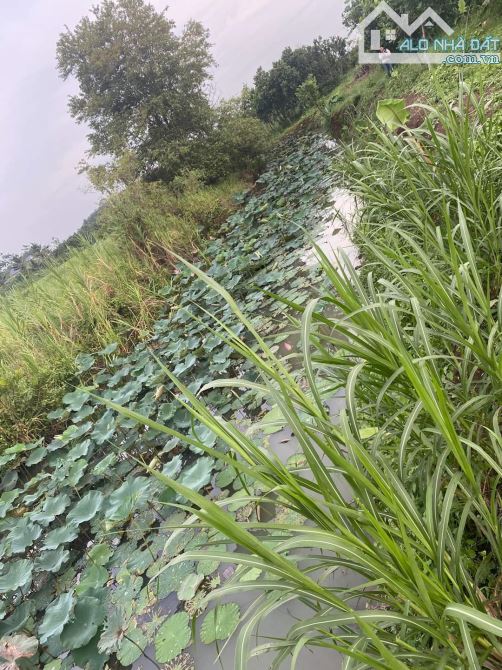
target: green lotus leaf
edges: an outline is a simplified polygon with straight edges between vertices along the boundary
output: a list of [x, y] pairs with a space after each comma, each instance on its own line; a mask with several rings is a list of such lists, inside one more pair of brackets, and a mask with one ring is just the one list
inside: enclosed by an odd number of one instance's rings
[[227, 488], [235, 479], [237, 475], [237, 471], [232, 466], [227, 466], [218, 473], [215, 479], [215, 484], [218, 488], [223, 489]]
[[47, 454], [47, 450], [45, 446], [41, 446], [31, 452], [27, 459], [26, 458], [25, 464], [28, 468], [42, 461]]
[[66, 458], [71, 461], [75, 461], [80, 458], [88, 455], [89, 450], [93, 442], [89, 439], [87, 439], [76, 445], [67, 453]]
[[74, 540], [78, 536], [79, 532], [77, 527], [71, 524], [67, 524], [67, 525], [59, 527], [49, 532], [46, 536], [44, 542], [44, 548], [49, 549], [56, 549], [61, 545]]
[[82, 596], [77, 600], [71, 621], [67, 623], [61, 633], [60, 637], [62, 645], [67, 649], [77, 649], [82, 647], [88, 643], [96, 634], [105, 617], [105, 610], [98, 598], [87, 596]]
[[42, 644], [46, 642], [49, 638], [61, 633], [65, 625], [69, 621], [73, 606], [73, 592], [68, 592], [60, 595], [47, 609], [38, 630], [39, 639]]
[[67, 476], [67, 481], [70, 486], [76, 487], [78, 483], [83, 476], [88, 464], [85, 459], [79, 459], [71, 464]]
[[41, 535], [42, 529], [39, 525], [33, 523], [26, 517], [19, 520], [11, 530], [6, 539], [10, 542], [12, 553], [21, 553], [37, 539]]
[[143, 632], [140, 628], [135, 627], [127, 630], [126, 635], [121, 641], [117, 653], [117, 658], [121, 665], [125, 667], [131, 666], [141, 656], [143, 651], [148, 646], [148, 640]]
[[[211, 475], [214, 464], [214, 459], [207, 457], [201, 457], [193, 465], [183, 471], [178, 480], [180, 483], [194, 491], [198, 491], [205, 486], [211, 481]], [[183, 496], [177, 496], [178, 500]]]
[[105, 566], [109, 561], [114, 552], [110, 546], [106, 544], [98, 544], [91, 548], [88, 553], [89, 561], [94, 564], [102, 566]]
[[5, 474], [2, 479], [0, 483], [0, 487], [3, 492], [7, 492], [13, 490], [18, 480], [19, 476], [17, 470], [11, 470]]
[[30, 600], [26, 600], [16, 607], [16, 608], [11, 616], [0, 622], [0, 636], [9, 635], [25, 627], [33, 612], [33, 604]]
[[72, 651], [72, 656], [76, 666], [80, 668], [85, 668], [85, 670], [102, 670], [108, 658], [108, 654], [103, 654], [98, 651], [99, 631], [87, 644]]
[[106, 619], [103, 630], [98, 642], [98, 650], [103, 653], [111, 653], [116, 652], [122, 639], [123, 639], [124, 633], [129, 623], [129, 619], [124, 618], [123, 612], [115, 607], [109, 613]]
[[126, 481], [117, 489], [112, 493], [108, 499], [108, 506], [106, 512], [106, 519], [113, 521], [122, 521], [128, 519], [135, 510], [145, 505], [148, 500], [150, 485], [148, 479], [144, 477], [139, 477], [135, 478], [131, 478]]
[[93, 518], [101, 508], [104, 499], [103, 494], [98, 491], [90, 491], [85, 495], [84, 495], [71, 511], [68, 514], [66, 518], [67, 523], [78, 525], [87, 521]]
[[93, 431], [91, 434], [91, 438], [95, 441], [97, 445], [101, 445], [106, 441], [111, 439], [115, 433], [116, 427], [116, 421], [114, 413], [108, 409], [96, 423]]
[[111, 453], [100, 461], [97, 464], [92, 471], [94, 475], [100, 476], [108, 472], [112, 466], [116, 463], [117, 459], [117, 454]]
[[47, 498], [40, 510], [34, 511], [31, 515], [31, 520], [39, 522], [43, 525], [46, 525], [54, 520], [58, 515], [62, 514], [70, 502], [70, 497], [65, 494], [60, 494], [60, 495]]
[[200, 574], [188, 574], [183, 580], [177, 592], [178, 599], [181, 601], [191, 600], [194, 596], [198, 588], [204, 579], [204, 575]]
[[155, 641], [156, 657], [158, 662], [162, 663], [166, 663], [177, 657], [189, 644], [191, 637], [191, 633], [188, 615], [184, 612], [180, 612], [167, 618], [161, 626], [156, 636]]
[[4, 518], [9, 510], [13, 507], [13, 503], [19, 495], [22, 490], [17, 488], [10, 491], [4, 492], [0, 497], [0, 519]]
[[96, 589], [102, 587], [108, 579], [108, 570], [102, 566], [93, 564], [85, 569], [81, 576], [78, 584], [75, 589], [75, 592], [80, 595], [92, 589]]
[[182, 456], [178, 454], [171, 459], [162, 469], [162, 474], [166, 475], [169, 477], [174, 479], [178, 475], [182, 468]]
[[68, 560], [70, 555], [68, 550], [63, 549], [63, 547], [60, 547], [55, 550], [44, 551], [35, 559], [34, 566], [35, 572], [47, 571], [48, 572], [58, 572], [63, 564]]
[[84, 404], [89, 398], [89, 394], [88, 392], [78, 389], [75, 391], [67, 394], [63, 396], [63, 403], [68, 406], [71, 411], [76, 412], [80, 410]]
[[159, 600], [166, 597], [177, 590], [185, 577], [189, 574], [193, 573], [194, 569], [194, 563], [190, 561], [185, 561], [173, 565], [169, 565], [161, 571], [157, 578], [153, 579], [149, 586], [152, 594], [156, 596]]
[[118, 347], [118, 342], [114, 342], [109, 344], [103, 349], [98, 352], [97, 353], [102, 356], [106, 356], [110, 355], [116, 351]]
[[218, 640], [225, 640], [235, 631], [239, 623], [240, 617], [240, 607], [235, 603], [228, 603], [223, 605], [219, 605], [209, 612], [205, 617], [201, 627], [200, 634], [201, 641], [206, 644], [210, 644]]
[[0, 575], [0, 594], [16, 590], [24, 587], [31, 582], [33, 565], [33, 561], [26, 559], [22, 559], [14, 562], [10, 563], [6, 571]]
[[77, 369], [77, 373], [81, 374], [91, 369], [95, 363], [95, 359], [92, 355], [83, 353], [85, 354], [80, 354], [76, 357], [75, 362]]

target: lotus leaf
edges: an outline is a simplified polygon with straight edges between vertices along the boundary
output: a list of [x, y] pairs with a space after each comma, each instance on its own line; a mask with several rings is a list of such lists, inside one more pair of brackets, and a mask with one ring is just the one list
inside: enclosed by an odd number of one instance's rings
[[66, 518], [67, 523], [78, 525], [92, 519], [101, 508], [103, 501], [103, 494], [98, 491], [89, 491], [75, 506], [68, 514]]
[[44, 540], [44, 548], [49, 549], [56, 549], [62, 544], [64, 544], [74, 540], [78, 535], [78, 528], [72, 524], [67, 524], [51, 531], [47, 534]]
[[188, 574], [183, 580], [177, 592], [178, 598], [181, 601], [191, 600], [194, 596], [197, 590], [204, 579], [204, 575], [200, 574]]
[[24, 587], [31, 582], [33, 562], [27, 559], [21, 559], [10, 564], [5, 572], [0, 575], [0, 593], [7, 593]]
[[131, 665], [141, 656], [142, 652], [148, 645], [148, 640], [143, 632], [140, 628], [135, 627], [127, 630], [124, 637], [120, 643], [117, 653], [117, 658], [123, 667], [127, 667]]
[[181, 653], [190, 642], [191, 634], [188, 615], [184, 612], [180, 612], [167, 618], [161, 626], [156, 636], [155, 641], [156, 657], [159, 663], [166, 663], [172, 660]]
[[80, 595], [92, 589], [96, 589], [102, 586], [108, 579], [108, 571], [102, 566], [92, 564], [87, 567], [82, 574], [79, 583], [75, 589], [76, 593]]
[[62, 514], [70, 502], [69, 496], [65, 494], [60, 494], [60, 495], [48, 498], [44, 503], [41, 509], [33, 512], [31, 515], [31, 519], [40, 523], [46, 525], [55, 519], [58, 515]]
[[143, 477], [130, 478], [111, 494], [108, 500], [108, 506], [106, 512], [107, 519], [114, 521], [123, 521], [129, 518], [134, 511], [144, 505], [148, 500], [150, 484], [147, 478]]
[[68, 406], [71, 411], [75, 412], [79, 411], [89, 398], [89, 394], [88, 392], [78, 389], [76, 391], [66, 394], [63, 398], [63, 403]]
[[21, 553], [36, 540], [40, 535], [43, 529], [38, 525], [33, 523], [26, 517], [19, 520], [11, 530], [6, 539], [10, 542], [12, 553]]
[[200, 636], [203, 643], [210, 644], [218, 640], [224, 640], [231, 636], [237, 627], [240, 619], [240, 611], [239, 606], [235, 603], [228, 603], [223, 605], [219, 605], [209, 612], [205, 617], [200, 630]]
[[63, 564], [67, 562], [70, 556], [69, 551], [65, 550], [60, 546], [58, 549], [54, 550], [45, 551], [40, 554], [40, 556], [35, 559], [34, 566], [35, 572], [47, 571], [48, 572], [58, 572]]
[[78, 599], [76, 603], [71, 621], [65, 625], [60, 637], [63, 647], [67, 649], [75, 649], [83, 647], [96, 635], [98, 628], [103, 622], [105, 614], [105, 610], [98, 598], [87, 596], [83, 596]]
[[211, 474], [214, 463], [214, 459], [207, 457], [201, 457], [194, 464], [185, 470], [183, 472], [179, 478], [179, 482], [185, 486], [197, 492], [211, 481]]
[[46, 610], [43, 620], [38, 629], [39, 638], [41, 643], [45, 643], [51, 637], [60, 634], [70, 617], [73, 607], [73, 592], [68, 592], [60, 595]]

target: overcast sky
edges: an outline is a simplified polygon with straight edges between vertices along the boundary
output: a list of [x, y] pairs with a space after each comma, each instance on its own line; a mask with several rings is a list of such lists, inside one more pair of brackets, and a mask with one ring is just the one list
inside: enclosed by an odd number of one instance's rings
[[[65, 26], [73, 27], [95, 2], [91, 0], [25, 0], [21, 3], [2, 2], [0, 27], [1, 121], [0, 150], [3, 159], [0, 170], [0, 253], [16, 252], [30, 242], [48, 243], [54, 238], [63, 239], [76, 230], [96, 206], [100, 197], [89, 189], [85, 176], [77, 174], [77, 165], [87, 147], [85, 127], [76, 125], [67, 110], [67, 97], [75, 88], [75, 82], [62, 82], [58, 77], [55, 65], [55, 47], [58, 36]], [[214, 56], [219, 65], [214, 74], [215, 94], [226, 97], [239, 93], [243, 83], [250, 83], [258, 66], [267, 67], [278, 58], [284, 47], [310, 43], [316, 36], [345, 35], [341, 17], [344, 0], [170, 0], [151, 0], [159, 10], [169, 3], [169, 16], [181, 27], [190, 17], [199, 20], [210, 30]]]

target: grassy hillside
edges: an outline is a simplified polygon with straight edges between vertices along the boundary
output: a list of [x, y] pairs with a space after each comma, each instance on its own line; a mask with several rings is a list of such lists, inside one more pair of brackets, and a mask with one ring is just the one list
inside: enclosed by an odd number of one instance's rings
[[246, 187], [246, 182], [232, 178], [216, 187], [185, 184], [180, 194], [162, 185], [137, 183], [124, 192], [110, 198], [100, 215], [105, 237], [93, 244], [85, 244], [62, 263], [53, 262], [35, 279], [22, 283], [0, 296], [0, 446], [36, 437], [47, 426], [46, 415], [59, 401], [70, 378], [75, 372], [75, 357], [81, 352], [101, 349], [111, 342], [117, 342], [126, 351], [132, 342], [146, 337], [165, 299], [161, 292], [173, 271], [171, 250], [192, 258], [206, 237], [212, 235], [235, 207], [232, 195]]

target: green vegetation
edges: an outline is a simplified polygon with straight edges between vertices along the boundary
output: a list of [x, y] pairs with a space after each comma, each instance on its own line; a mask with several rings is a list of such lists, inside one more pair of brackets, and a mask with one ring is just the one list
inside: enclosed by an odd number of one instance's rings
[[[0, 655], [10, 667], [99, 670], [149, 661], [163, 670], [194, 670], [190, 644], [219, 646], [236, 634], [235, 670], [244, 670], [251, 656], [275, 655], [271, 668], [302, 668], [304, 650], [326, 649], [344, 654], [343, 670], [494, 670], [502, 665], [501, 526], [502, 437], [499, 418], [502, 389], [502, 118], [496, 67], [461, 69], [454, 68], [399, 68], [389, 81], [379, 69], [353, 68], [344, 39], [317, 40], [310, 46], [290, 50], [237, 99], [210, 106], [205, 86], [211, 61], [206, 30], [192, 21], [179, 36], [166, 16], [141, 0], [106, 0], [58, 42], [61, 76], [75, 75], [81, 92], [70, 101], [74, 118], [90, 123], [91, 156], [111, 157], [111, 163], [85, 166], [92, 183], [107, 196], [84, 227], [85, 237], [53, 250], [32, 247], [0, 268], [7, 281], [15, 264], [28, 270], [0, 295]], [[334, 216], [330, 196], [336, 186], [345, 186], [360, 204], [353, 234], [364, 263], [357, 272], [342, 251], [334, 263], [318, 248], [320, 267], [303, 263], [309, 234]], [[305, 612], [280, 639], [260, 638], [268, 622], [298, 602]], [[287, 427], [299, 451], [281, 460], [270, 445], [270, 436]], [[471, 21], [477, 30], [496, 33], [501, 23], [485, 6]], [[304, 132], [321, 126], [353, 142], [335, 155], [325, 134]], [[348, 24], [369, 6], [365, 0], [347, 2]], [[276, 155], [254, 185], [242, 192], [262, 169], [272, 140]], [[466, 7], [447, 1], [441, 11], [451, 18]], [[305, 114], [278, 142], [271, 128], [281, 128]], [[329, 402], [343, 394], [346, 408], [336, 417]], [[354, 586], [343, 587], [337, 577], [343, 570], [355, 575]], [[247, 611], [226, 599], [251, 593]], [[397, 9], [415, 13], [418, 6], [402, 1]]]
[[56, 406], [75, 369], [74, 358], [80, 352], [101, 349], [111, 342], [119, 342], [121, 347], [127, 349], [131, 343], [146, 336], [165, 301], [161, 291], [171, 275], [173, 266], [170, 249], [191, 257], [204, 237], [213, 233], [235, 207], [231, 196], [245, 185], [234, 178], [214, 187], [202, 187], [194, 178], [184, 178], [180, 195], [160, 184], [134, 183], [125, 190], [109, 198], [99, 215], [101, 229], [107, 233], [95, 243], [85, 243], [61, 262], [56, 258], [46, 265], [43, 273], [26, 282], [18, 282], [12, 290], [0, 295], [0, 445], [7, 447], [18, 441], [34, 439], [47, 429], [46, 413]]
[[[255, 504], [279, 503], [298, 516], [297, 522], [259, 524], [280, 537], [272, 544], [253, 533], [254, 525], [236, 520], [218, 505], [162, 473], [156, 478], [194, 503], [194, 515], [205, 527], [217, 529], [246, 552], [211, 551], [214, 560], [233, 560], [241, 566], [236, 576], [207, 599], [249, 589], [264, 592], [238, 638], [235, 668], [245, 668], [249, 655], [276, 651], [276, 665], [291, 655], [294, 664], [304, 647], [329, 647], [346, 655], [346, 668], [497, 668], [501, 663], [499, 581], [502, 562], [499, 481], [502, 474], [502, 439], [499, 422], [502, 381], [502, 269], [500, 239], [502, 168], [502, 125], [500, 115], [488, 116], [483, 104], [465, 90], [464, 106], [429, 111], [424, 127], [395, 135], [375, 129], [376, 139], [346, 158], [346, 181], [363, 205], [357, 234], [366, 263], [361, 277], [345, 262], [338, 269], [318, 250], [328, 285], [306, 308], [286, 301], [301, 313], [302, 368], [292, 373], [287, 362], [276, 356], [228, 293], [192, 265], [191, 269], [225, 299], [255, 342], [254, 348], [218, 320], [225, 341], [254, 364], [258, 382], [251, 387], [275, 406], [302, 449], [295, 461], [286, 465], [213, 411], [178, 380], [185, 407], [196, 420], [225, 442], [242, 477], [252, 473], [262, 489]], [[308, 606], [312, 613], [293, 626], [285, 639], [251, 650], [255, 629], [295, 599]], [[335, 424], [324, 401], [339, 389], [346, 390], [347, 408]], [[344, 567], [360, 575], [361, 585], [346, 590], [331, 584], [329, 578]], [[237, 378], [227, 383], [236, 390], [249, 388], [247, 381]], [[200, 551], [186, 551], [177, 561], [200, 559]], [[368, 608], [353, 610], [353, 601], [368, 602]], [[224, 462], [229, 458], [204, 449]]]
[[[211, 558], [212, 549], [222, 550], [227, 544], [223, 534], [194, 530], [183, 507], [187, 500], [167, 490], [145, 471], [142, 461], [192, 490], [210, 492], [213, 483], [228, 500], [236, 517], [256, 522], [258, 513], [248, 498], [260, 489], [251, 477], [239, 474], [230, 455], [221, 463], [215, 456], [225, 452], [225, 445], [181, 406], [176, 388], [162, 368], [166, 363], [195, 393], [211, 380], [235, 374], [254, 381], [252, 366], [213, 332], [213, 313], [237, 334], [243, 329], [224, 301], [213, 295], [191, 270], [178, 265], [169, 283], [163, 289], [164, 301], [150, 339], [137, 344], [129, 354], [121, 354], [116, 343], [76, 358], [84, 386], [64, 394], [62, 406], [51, 414], [47, 438], [8, 446], [0, 456], [1, 473], [0, 520], [2, 567], [0, 574], [1, 614], [0, 637], [30, 633], [39, 643], [31, 648], [31, 667], [51, 667], [52, 658], [70, 651], [57, 668], [102, 668], [107, 661], [129, 668], [153, 642], [158, 663], [180, 662], [181, 667], [191, 667], [184, 651], [192, 639], [190, 618], [206, 611], [205, 596], [220, 585], [220, 562]], [[289, 285], [288, 297], [295, 302], [307, 301], [310, 289], [321, 281], [318, 270], [299, 263], [306, 241], [298, 226], [311, 227], [322, 221], [333, 179], [330, 173], [331, 155], [323, 137], [309, 137], [287, 143], [253, 191], [241, 196], [242, 207], [221, 226], [219, 237], [205, 244], [203, 264], [211, 278], [235, 292], [252, 320], [276, 350], [289, 335], [283, 331], [284, 307], [263, 292]], [[209, 611], [201, 627], [201, 641], [207, 645], [225, 639], [235, 630], [241, 615], [236, 604], [228, 604]], [[244, 403], [250, 413], [259, 409], [261, 398], [252, 389], [240, 397], [224, 386], [209, 393], [212, 408], [228, 418]], [[200, 561], [177, 563], [178, 554], [207, 546], [207, 552]], [[133, 419], [134, 412], [152, 419], [148, 429]], [[178, 598], [162, 612], [158, 604], [169, 596]], [[118, 415], [113, 408], [119, 406], [131, 416]], [[136, 210], [131, 210], [131, 222], [136, 222]], [[166, 439], [164, 424], [172, 431]], [[124, 194], [129, 207], [131, 194]]]

